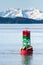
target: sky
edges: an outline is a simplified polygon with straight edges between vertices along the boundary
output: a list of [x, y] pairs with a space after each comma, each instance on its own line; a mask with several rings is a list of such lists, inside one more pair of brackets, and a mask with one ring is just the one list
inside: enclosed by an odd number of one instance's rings
[[34, 8], [37, 8], [42, 11], [43, 11], [43, 0], [0, 0], [0, 10], [11, 8], [24, 8], [22, 9], [27, 8], [32, 8], [30, 7]]

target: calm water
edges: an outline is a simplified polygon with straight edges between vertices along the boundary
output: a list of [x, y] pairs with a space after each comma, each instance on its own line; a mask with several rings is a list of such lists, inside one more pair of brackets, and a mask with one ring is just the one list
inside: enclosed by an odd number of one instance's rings
[[[20, 46], [22, 45], [18, 45], [14, 43], [15, 44], [9, 45], [2, 45], [4, 46], [0, 45], [0, 65], [42, 65], [43, 63], [43, 49], [41, 48], [42, 49], [36, 48], [38, 49], [35, 48], [33, 52], [33, 55], [31, 56], [21, 56], [20, 53]], [[33, 46], [33, 48], [34, 48], [34, 47]]]
[[31, 44], [33, 47], [33, 51], [34, 49], [33, 54], [32, 56], [21, 56], [20, 53], [20, 49], [22, 46], [22, 35], [21, 31], [16, 31], [18, 30], [15, 31], [11, 29], [10, 30], [6, 29], [8, 30], [4, 29], [5, 30], [1, 29], [0, 30], [0, 65], [43, 65], [43, 32], [39, 33], [40, 32], [31, 32]]

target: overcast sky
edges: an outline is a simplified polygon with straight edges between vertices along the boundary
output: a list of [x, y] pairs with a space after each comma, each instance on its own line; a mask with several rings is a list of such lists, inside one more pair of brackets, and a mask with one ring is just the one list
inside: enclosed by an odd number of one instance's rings
[[0, 0], [0, 9], [4, 9], [13, 8], [28, 8], [33, 7], [37, 8], [42, 11], [43, 11], [43, 0]]

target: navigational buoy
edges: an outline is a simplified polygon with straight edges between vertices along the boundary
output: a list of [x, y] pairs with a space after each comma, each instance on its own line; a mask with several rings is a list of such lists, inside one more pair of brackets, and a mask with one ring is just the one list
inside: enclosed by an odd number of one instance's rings
[[30, 35], [30, 31], [26, 30], [25, 30], [22, 32], [23, 36], [23, 40], [22, 44], [23, 42], [22, 47], [20, 51], [20, 54], [23, 55], [32, 55], [33, 51], [33, 49], [31, 45]]

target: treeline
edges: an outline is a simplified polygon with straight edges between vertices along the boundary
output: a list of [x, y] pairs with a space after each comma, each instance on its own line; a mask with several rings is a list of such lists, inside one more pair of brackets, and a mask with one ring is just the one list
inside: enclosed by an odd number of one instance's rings
[[20, 17], [12, 18], [8, 18], [0, 17], [0, 24], [43, 24], [43, 20], [37, 20], [31, 19]]

